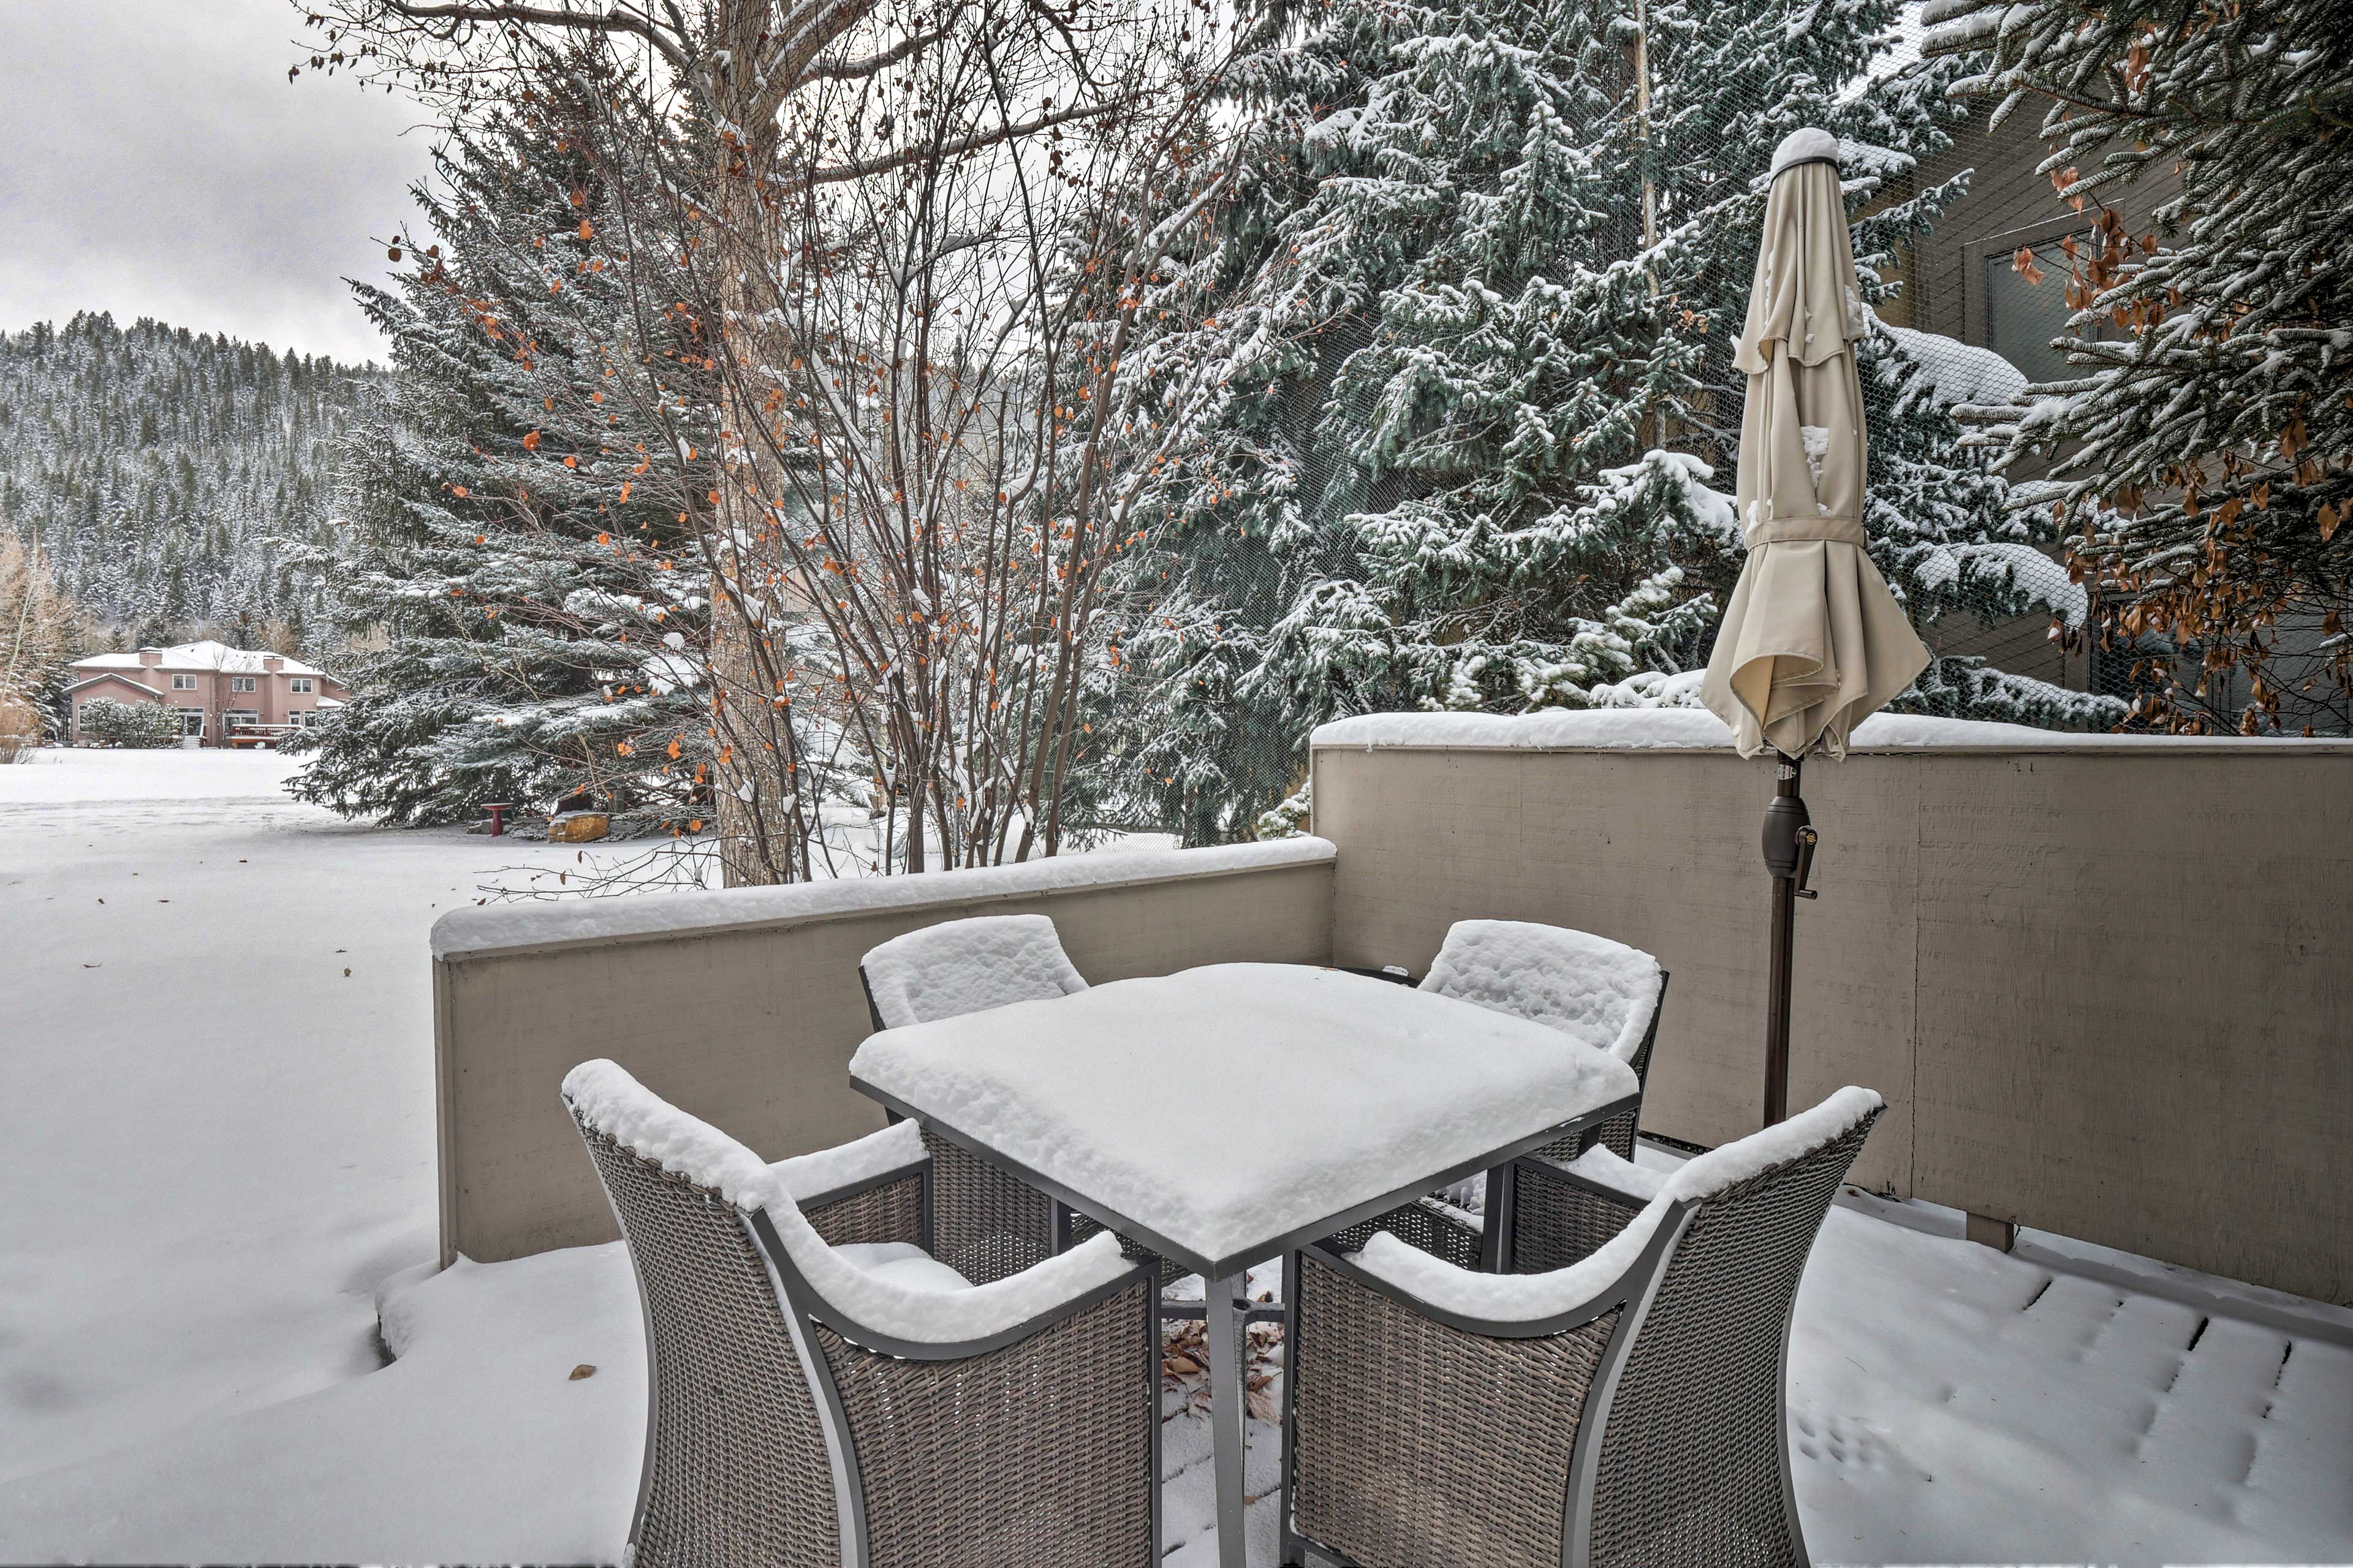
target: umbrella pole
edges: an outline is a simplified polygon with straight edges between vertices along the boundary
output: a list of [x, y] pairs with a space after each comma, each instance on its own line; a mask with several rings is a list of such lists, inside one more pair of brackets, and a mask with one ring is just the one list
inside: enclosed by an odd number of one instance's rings
[[1770, 1127], [1787, 1117], [1795, 900], [1819, 896], [1805, 888], [1817, 837], [1799, 792], [1803, 760], [1777, 752], [1777, 789], [1765, 815], [1763, 851], [1772, 883], [1772, 922], [1769, 966], [1764, 1123]]

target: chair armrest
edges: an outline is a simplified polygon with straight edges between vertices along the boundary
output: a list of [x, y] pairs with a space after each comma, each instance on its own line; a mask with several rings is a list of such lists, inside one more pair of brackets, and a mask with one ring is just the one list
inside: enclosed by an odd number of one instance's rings
[[914, 1360], [946, 1360], [976, 1354], [1016, 1342], [1139, 1280], [1152, 1286], [1153, 1269], [1124, 1259], [1116, 1238], [1106, 1234], [1001, 1279], [963, 1289], [920, 1289], [859, 1268], [785, 1216], [760, 1211], [751, 1215], [756, 1235], [776, 1260], [796, 1305], [850, 1342], [880, 1353]]
[[1625, 1300], [1630, 1280], [1643, 1267], [1664, 1226], [1672, 1205], [1663, 1199], [1648, 1205], [1620, 1225], [1607, 1243], [1563, 1267], [1525, 1273], [1487, 1274], [1409, 1246], [1392, 1233], [1377, 1233], [1353, 1256], [1334, 1261], [1440, 1321], [1493, 1334], [1520, 1336], [1583, 1321]]
[[1514, 1268], [1535, 1273], [1567, 1267], [1608, 1246], [1651, 1201], [1588, 1173], [1598, 1169], [1613, 1177], [1633, 1169], [1607, 1149], [1589, 1150], [1571, 1165], [1546, 1159], [1525, 1159], [1516, 1163], [1516, 1194], [1512, 1218], [1511, 1255]]
[[926, 1246], [931, 1171], [928, 1162], [917, 1162], [885, 1172], [872, 1179], [818, 1197], [802, 1205], [803, 1215], [820, 1237], [831, 1246], [893, 1242]]
[[924, 1162], [929, 1158], [919, 1131], [910, 1123], [896, 1123], [846, 1143], [772, 1163], [767, 1172], [797, 1204], [807, 1207]]

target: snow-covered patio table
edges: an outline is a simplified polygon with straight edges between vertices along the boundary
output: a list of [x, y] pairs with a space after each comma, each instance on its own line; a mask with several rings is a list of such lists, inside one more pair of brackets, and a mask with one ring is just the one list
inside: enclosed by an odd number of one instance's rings
[[1201, 1274], [1206, 1286], [1220, 1555], [1228, 1568], [1242, 1568], [1243, 1427], [1238, 1297], [1248, 1265], [1369, 1217], [1482, 1169], [1491, 1172], [1490, 1214], [1508, 1197], [1510, 1160], [1633, 1105], [1638, 1083], [1627, 1064], [1542, 1025], [1366, 976], [1303, 965], [1243, 963], [1208, 966], [883, 1031], [867, 1038], [849, 1064], [858, 1089], [1050, 1194], [1056, 1201]]

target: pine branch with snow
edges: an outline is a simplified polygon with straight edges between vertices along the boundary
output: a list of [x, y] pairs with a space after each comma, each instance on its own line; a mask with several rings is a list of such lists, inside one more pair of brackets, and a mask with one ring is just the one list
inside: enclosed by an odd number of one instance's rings
[[[1953, 90], [1997, 99], [1996, 120], [2041, 105], [2045, 161], [2059, 199], [2090, 214], [2091, 243], [2068, 245], [2071, 378], [1978, 412], [1995, 446], [2057, 454], [2052, 479], [2022, 489], [2021, 500], [2066, 512], [2078, 575], [2095, 586], [2100, 637], [2166, 656], [2147, 661], [2168, 679], [2150, 720], [2178, 729], [2260, 731], [2333, 709], [2338, 728], [2353, 716], [2353, 644], [2345, 627], [2353, 581], [2353, 269], [2344, 237], [2353, 184], [2353, 37], [2334, 0], [2206, 7], [2051, 0], [1934, 0], [1926, 47], [1971, 62]], [[2129, 182], [2176, 179], [2148, 233], [2128, 233], [2109, 199]]]

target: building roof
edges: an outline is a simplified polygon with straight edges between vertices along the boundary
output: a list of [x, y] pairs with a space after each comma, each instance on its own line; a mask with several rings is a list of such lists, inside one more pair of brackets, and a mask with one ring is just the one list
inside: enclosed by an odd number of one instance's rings
[[104, 682], [111, 681], [144, 699], [162, 702], [164, 694], [116, 670], [102, 669], [96, 673], [71, 683], [66, 689], [69, 693], [80, 691], [86, 688]]
[[278, 674], [320, 677], [327, 672], [294, 658], [260, 650], [234, 649], [220, 642], [209, 639], [155, 650], [164, 655], [159, 665], [144, 666], [138, 652], [101, 654], [74, 662], [71, 668], [81, 670], [133, 670], [146, 667], [174, 672], [214, 671], [238, 674], [264, 674], [263, 659], [279, 657], [284, 661]]

